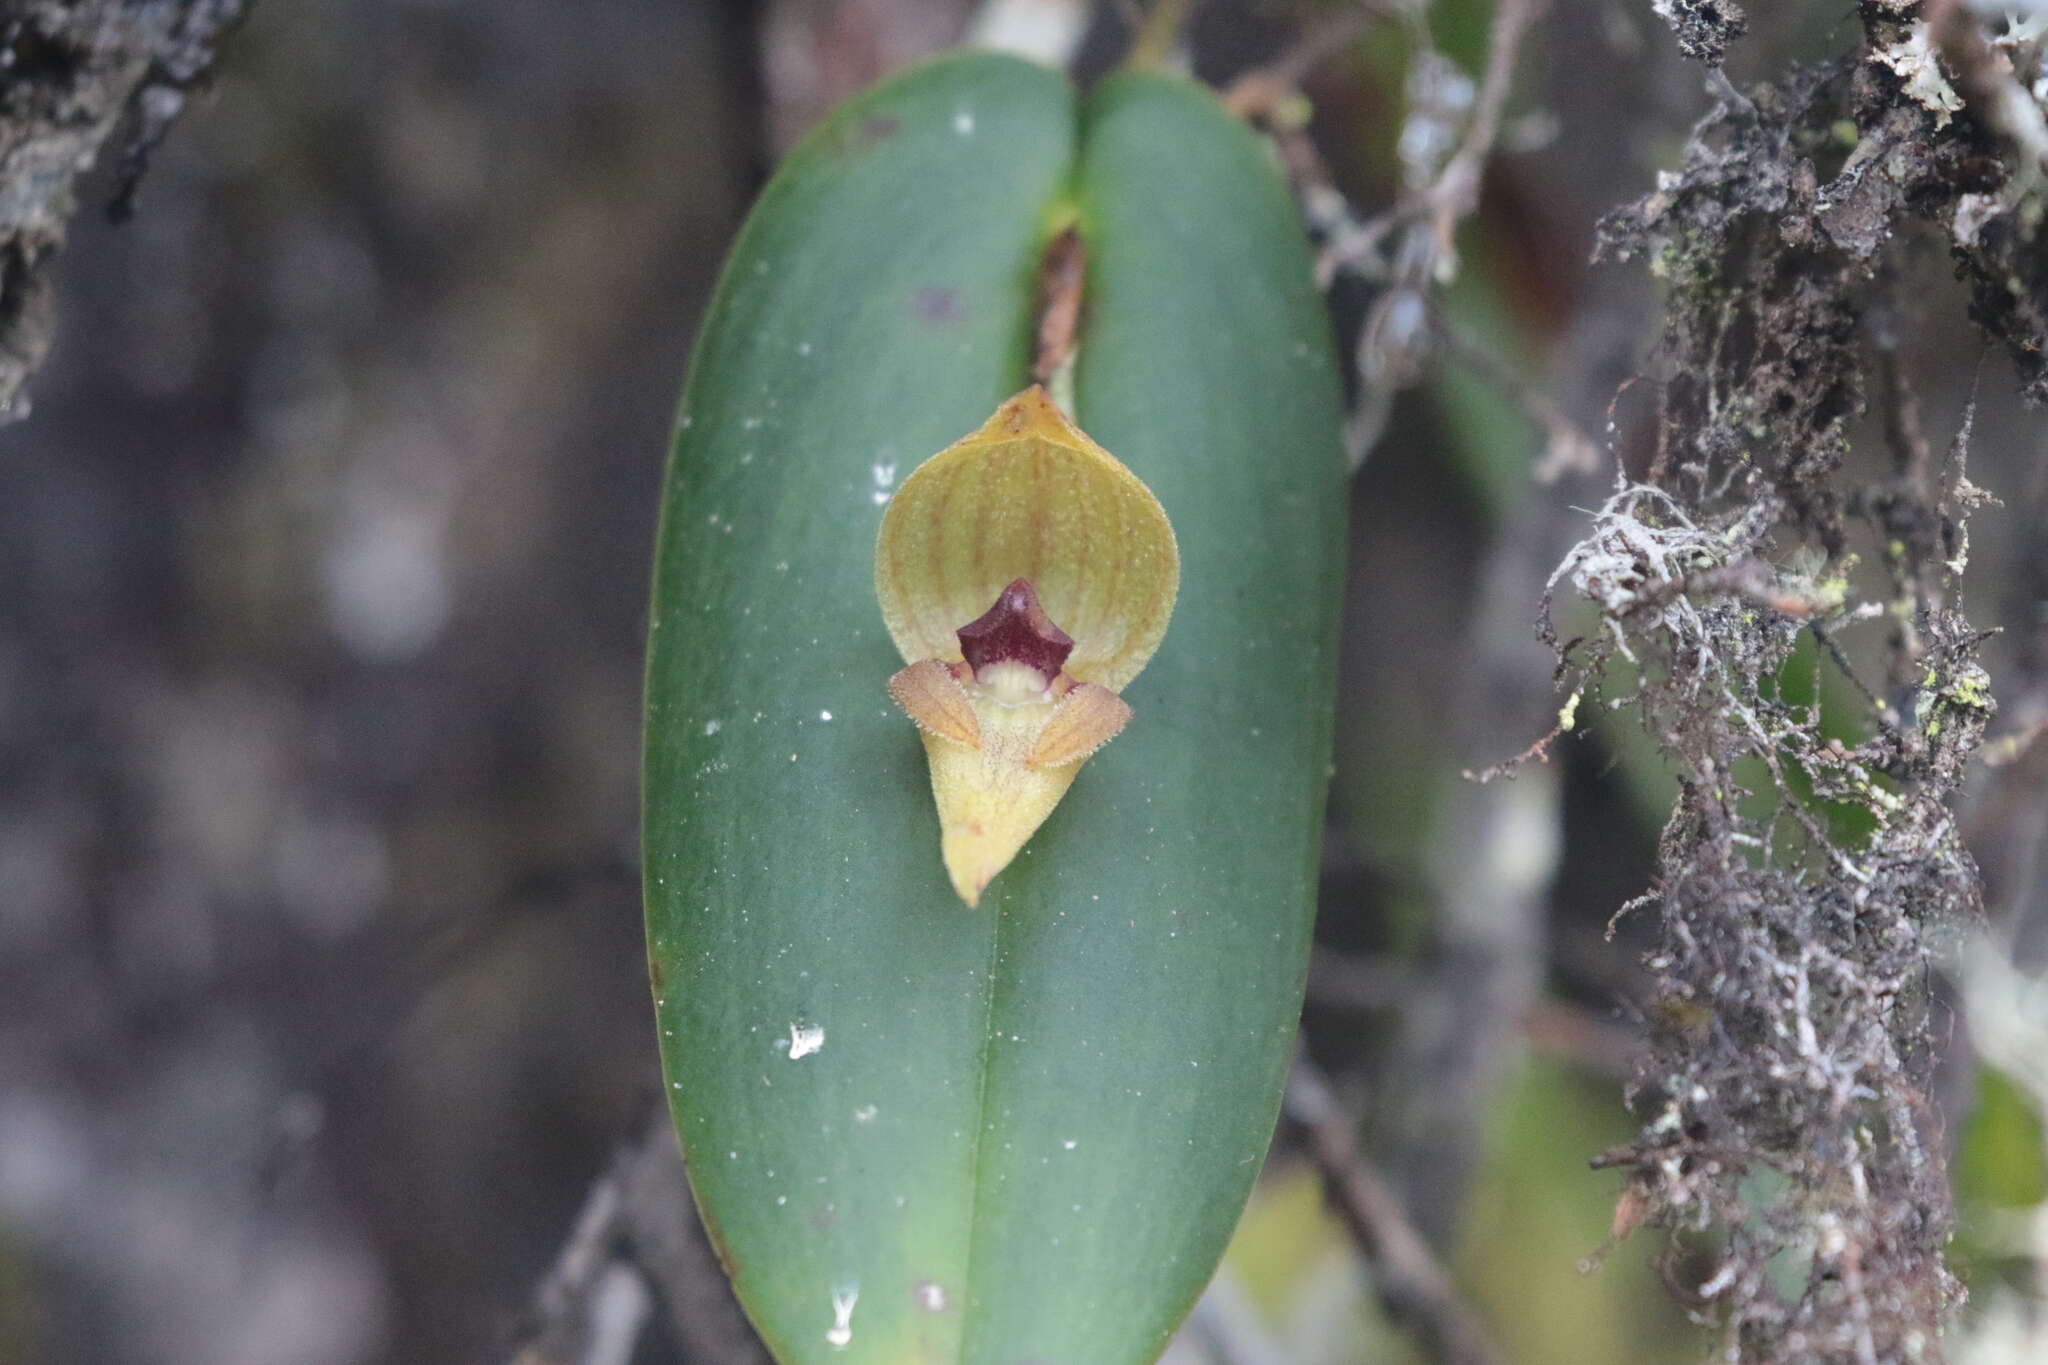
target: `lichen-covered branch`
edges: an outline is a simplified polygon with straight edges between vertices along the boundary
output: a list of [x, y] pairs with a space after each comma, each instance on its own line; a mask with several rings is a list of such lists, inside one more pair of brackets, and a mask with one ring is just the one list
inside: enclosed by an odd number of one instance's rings
[[[1966, 477], [1969, 419], [1938, 454], [1897, 354], [1904, 260], [1892, 243], [1922, 221], [1945, 235], [1982, 327], [2016, 357], [2028, 396], [2044, 398], [2039, 187], [2028, 153], [1955, 93], [1917, 5], [1866, 0], [1859, 50], [1738, 95], [1730, 85], [1657, 190], [1603, 224], [1604, 254], [1645, 261], [1670, 291], [1657, 368], [1657, 449], [1642, 480], [1624, 477], [1553, 579], [1546, 625], [1578, 716], [1632, 710], [1679, 775], [1679, 795], [1660, 844], [1656, 885], [1639, 904], [1658, 913], [1651, 1056], [1630, 1091], [1642, 1132], [1597, 1162], [1629, 1172], [1615, 1220], [1621, 1234], [1647, 1223], [1706, 1237], [1713, 1251], [1704, 1279], [1675, 1253], [1663, 1267], [1675, 1293], [1722, 1325], [1731, 1361], [1931, 1361], [1961, 1290], [1942, 1259], [1951, 1210], [1929, 1083], [1935, 1047], [1929, 980], [1936, 942], [1981, 913], [1982, 883], [1950, 809], [1994, 709], [1962, 598], [1969, 514], [1989, 498]], [[1669, 17], [1701, 58], [1718, 62], [1722, 44], [1699, 28], [1707, 7], [1668, 5]], [[1852, 427], [1875, 407], [1890, 459], [1849, 462]], [[2038, 81], [2040, 35], [1984, 34]], [[1883, 657], [1888, 678], [1874, 684], [1853, 675], [1848, 644]]]
[[113, 210], [124, 212], [145, 159], [184, 107], [186, 92], [210, 70], [220, 41], [243, 17], [248, 0], [31, 0], [11, 5], [0, 25], [0, 417], [23, 415], [22, 388], [47, 353], [54, 321], [44, 269], [64, 240], [68, 223], [77, 209], [76, 183], [125, 127], [128, 133]]

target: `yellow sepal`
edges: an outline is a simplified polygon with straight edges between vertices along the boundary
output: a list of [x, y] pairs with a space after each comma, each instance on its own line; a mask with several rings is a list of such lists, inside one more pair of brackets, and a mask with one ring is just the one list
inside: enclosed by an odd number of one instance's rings
[[983, 427], [922, 463], [891, 497], [877, 541], [876, 584], [886, 626], [905, 662], [961, 659], [954, 631], [986, 610], [1006, 584], [1021, 576], [1033, 583], [1047, 612], [1075, 641], [1065, 672], [1120, 693], [1145, 665], [1164, 635], [1177, 593], [1180, 559], [1166, 512], [1143, 482], [1067, 418], [1036, 385], [1004, 403]]

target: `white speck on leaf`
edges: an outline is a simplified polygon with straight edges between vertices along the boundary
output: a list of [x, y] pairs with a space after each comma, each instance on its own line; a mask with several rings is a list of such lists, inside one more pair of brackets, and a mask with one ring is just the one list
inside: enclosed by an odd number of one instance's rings
[[928, 1313], [939, 1313], [945, 1310], [947, 1303], [947, 1298], [944, 1288], [935, 1281], [922, 1281], [915, 1287], [914, 1294], [918, 1306]]
[[975, 130], [975, 120], [973, 114], [965, 109], [955, 112], [953, 119], [953, 128], [956, 134], [963, 137], [971, 136]]
[[898, 466], [894, 461], [874, 463], [871, 467], [871, 474], [875, 487], [871, 494], [871, 500], [876, 506], [885, 505], [892, 495]]
[[844, 1290], [834, 1289], [832, 1295], [833, 1326], [825, 1334], [825, 1341], [835, 1349], [844, 1349], [852, 1341], [851, 1318], [859, 1297], [857, 1284], [849, 1284]]
[[802, 1020], [796, 1020], [789, 1025], [789, 1037], [786, 1042], [778, 1038], [776, 1046], [786, 1048], [789, 1059], [793, 1061], [821, 1051], [825, 1043], [826, 1031], [822, 1026], [814, 1025]]
[[702, 731], [705, 736], [711, 736], [717, 734], [722, 726], [721, 720], [715, 718], [706, 721]]
[[857, 1108], [853, 1113], [854, 1120], [859, 1123], [869, 1123], [877, 1116], [878, 1108], [871, 1103]]
[[820, 710], [819, 715], [820, 721], [829, 722], [833, 719], [833, 713], [829, 710]]

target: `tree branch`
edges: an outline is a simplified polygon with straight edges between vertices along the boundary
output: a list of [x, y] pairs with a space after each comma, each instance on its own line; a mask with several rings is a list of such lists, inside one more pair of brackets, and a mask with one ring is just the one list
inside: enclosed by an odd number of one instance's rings
[[186, 92], [203, 79], [215, 60], [218, 43], [245, 16], [246, 0], [36, 0], [9, 6], [9, 18], [0, 32], [0, 218], [0, 421], [27, 415], [22, 389], [47, 355], [55, 322], [46, 271], [77, 209], [76, 184], [126, 121], [132, 127], [111, 212], [125, 215], [147, 157], [185, 105]]
[[518, 1365], [624, 1365], [650, 1314], [650, 1286], [666, 1313], [671, 1334], [691, 1361], [717, 1365], [771, 1365], [769, 1356], [743, 1316], [696, 1213], [680, 1153], [665, 1107], [657, 1108], [640, 1136], [624, 1145], [612, 1164], [594, 1183], [565, 1242], [537, 1287], [507, 1360]]
[[1372, 1269], [1375, 1285], [1391, 1316], [1414, 1327], [1431, 1359], [1445, 1365], [1500, 1365], [1504, 1362], [1475, 1313], [1459, 1296], [1449, 1276], [1405, 1214], [1399, 1200], [1357, 1146], [1352, 1118], [1338, 1105], [1323, 1077], [1306, 1058], [1298, 1056], [1289, 1074], [1284, 1101], [1285, 1114], [1307, 1130], [1312, 1155], [1333, 1204]]

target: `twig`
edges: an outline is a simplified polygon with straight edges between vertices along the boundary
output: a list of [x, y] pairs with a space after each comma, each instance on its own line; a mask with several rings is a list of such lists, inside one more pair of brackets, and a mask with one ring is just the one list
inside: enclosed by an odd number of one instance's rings
[[[1356, 353], [1360, 381], [1356, 406], [1346, 421], [1345, 443], [1354, 473], [1383, 433], [1395, 393], [1418, 382], [1426, 372], [1433, 328], [1428, 301], [1430, 284], [1447, 282], [1456, 272], [1454, 235], [1458, 223], [1476, 208], [1483, 169], [1497, 139], [1523, 38], [1549, 0], [1502, 0], [1496, 10], [1482, 79], [1457, 147], [1426, 184], [1371, 221], [1362, 222], [1338, 188], [1306, 134], [1307, 107], [1295, 87], [1318, 63], [1350, 44], [1380, 20], [1405, 14], [1411, 21], [1420, 55], [1436, 62], [1425, 23], [1387, 0], [1365, 0], [1312, 29], [1277, 61], [1239, 78], [1224, 97], [1228, 108], [1267, 127], [1289, 172], [1311, 232], [1324, 243], [1317, 260], [1317, 281], [1326, 289], [1343, 268], [1386, 286], [1371, 308]], [[1585, 459], [1591, 447], [1554, 408], [1518, 392], [1518, 399], [1550, 436], [1549, 478]]]
[[[1364, 232], [1357, 214], [1341, 191], [1307, 131], [1309, 109], [1297, 86], [1316, 66], [1392, 14], [1379, 0], [1364, 0], [1311, 30], [1272, 64], [1247, 72], [1233, 83], [1223, 98], [1224, 105], [1237, 115], [1266, 129], [1283, 163], [1312, 237], [1325, 242], [1348, 240]], [[1327, 252], [1318, 260], [1317, 284], [1327, 290], [1334, 276]]]
[[1597, 473], [1600, 460], [1600, 448], [1543, 389], [1522, 379], [1510, 365], [1439, 312], [1435, 319], [1437, 333], [1447, 353], [1521, 410], [1525, 418], [1545, 434], [1545, 452], [1532, 471], [1537, 484], [1549, 485], [1568, 473]]
[[1289, 1117], [1308, 1131], [1312, 1156], [1334, 1205], [1372, 1269], [1376, 1289], [1391, 1315], [1414, 1326], [1430, 1358], [1444, 1365], [1499, 1365], [1503, 1360], [1476, 1315], [1459, 1296], [1448, 1275], [1412, 1224], [1386, 1182], [1358, 1148], [1351, 1119], [1337, 1104], [1326, 1081], [1306, 1058], [1298, 1056], [1288, 1078], [1283, 1108]]
[[625, 1145], [608, 1169], [596, 1179], [560, 1251], [537, 1286], [508, 1359], [514, 1365], [623, 1365], [630, 1360], [658, 1292], [674, 1338], [691, 1360], [720, 1365], [769, 1365], [769, 1357], [742, 1316], [696, 1216], [678, 1148], [665, 1110], [656, 1112], [641, 1137]]
[[741, 1310], [697, 1212], [678, 1145], [665, 1107], [658, 1107], [640, 1140], [626, 1156], [621, 1178], [624, 1201], [623, 1229], [630, 1254], [661, 1294], [673, 1335], [692, 1360], [714, 1365], [771, 1365], [770, 1357]]
[[[1379, 216], [1360, 224], [1334, 189], [1303, 173], [1305, 216], [1326, 235], [1317, 263], [1318, 280], [1327, 287], [1339, 271], [1349, 271], [1384, 287], [1371, 307], [1356, 353], [1360, 380], [1358, 403], [1346, 425], [1345, 442], [1354, 472], [1383, 433], [1394, 393], [1417, 382], [1426, 372], [1432, 329], [1428, 300], [1432, 289], [1456, 277], [1455, 235], [1459, 223], [1477, 207], [1484, 167], [1496, 143], [1523, 39], [1549, 0], [1500, 0], [1494, 14], [1484, 72], [1455, 150], [1431, 174], [1426, 159], [1409, 168], [1410, 184], [1431, 177]], [[1426, 25], [1416, 23], [1417, 62], [1445, 66], [1430, 47]], [[1412, 109], [1408, 119], [1439, 118], [1447, 125], [1453, 114]], [[1546, 420], [1555, 452], [1567, 448], [1556, 440], [1558, 428]]]
[[1531, 25], [1547, 6], [1549, 0], [1500, 0], [1494, 16], [1481, 82], [1460, 143], [1430, 183], [1372, 221], [1349, 240], [1333, 242], [1327, 250], [1332, 265], [1363, 266], [1372, 274], [1381, 243], [1395, 228], [1410, 227], [1427, 235], [1407, 235], [1394, 255], [1401, 263], [1396, 272], [1402, 279], [1447, 281], [1456, 274], [1455, 229], [1477, 206], [1483, 170], [1495, 144], [1523, 42]]
[[616, 1309], [607, 1315], [606, 1306], [623, 1301], [617, 1290], [601, 1296], [600, 1287], [612, 1282], [615, 1266], [637, 1280], [637, 1273], [614, 1258], [620, 1227], [621, 1197], [617, 1165], [594, 1183], [565, 1242], [533, 1293], [528, 1332], [511, 1357], [517, 1365], [608, 1365], [628, 1359], [646, 1317], [646, 1298], [643, 1281], [638, 1314], [623, 1319]]
[[1705, 79], [1707, 90], [1733, 114], [1734, 118], [1743, 123], [1754, 124], [1759, 116], [1755, 104], [1735, 86], [1721, 66], [1716, 65], [1708, 68]]
[[1439, 246], [1446, 260], [1456, 260], [1452, 237], [1457, 222], [1477, 207], [1481, 175], [1498, 136], [1501, 116], [1511, 87], [1523, 41], [1531, 24], [1546, 6], [1549, 0], [1499, 0], [1489, 35], [1488, 53], [1480, 87], [1463, 141], [1425, 197], [1434, 210]]
[[2048, 715], [2043, 715], [2021, 729], [2008, 733], [1988, 742], [1979, 753], [1979, 759], [1986, 767], [1999, 768], [2010, 766], [2027, 755], [2035, 743], [2048, 733]]
[[1300, 85], [1321, 65], [1356, 42], [1380, 22], [1394, 16], [1389, 0], [1361, 0], [1313, 24], [1274, 60], [1237, 77], [1222, 97], [1226, 107], [1245, 119], [1271, 120], [1298, 92]]
[[[1521, 751], [1507, 759], [1477, 770], [1463, 769], [1460, 774], [1462, 780], [1480, 785], [1486, 785], [1501, 779], [1513, 780], [1527, 763], [1533, 760], [1544, 764], [1549, 764], [1551, 746], [1567, 732], [1567, 727], [1561, 717], [1559, 722]], [[1560, 716], [1576, 708], [1580, 696], [1576, 692], [1560, 712]]]

